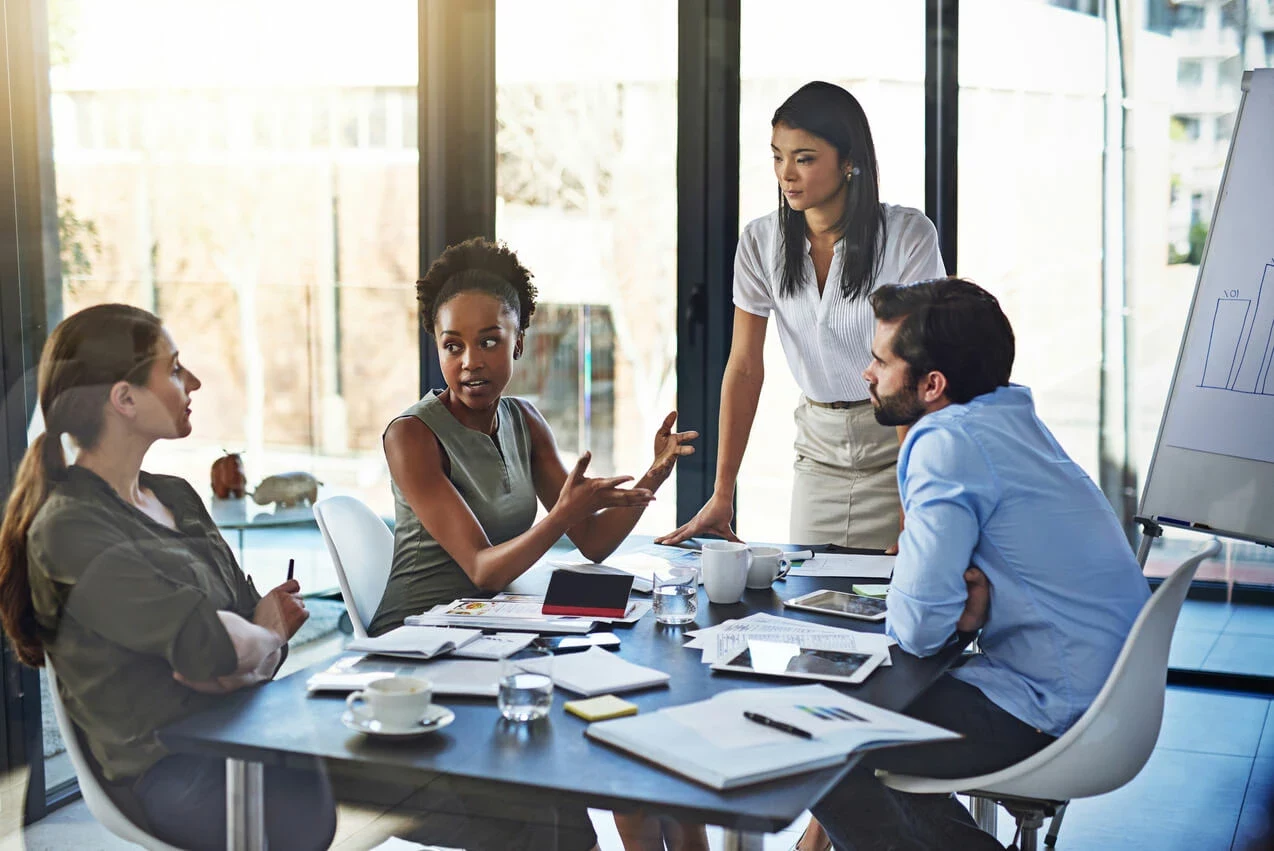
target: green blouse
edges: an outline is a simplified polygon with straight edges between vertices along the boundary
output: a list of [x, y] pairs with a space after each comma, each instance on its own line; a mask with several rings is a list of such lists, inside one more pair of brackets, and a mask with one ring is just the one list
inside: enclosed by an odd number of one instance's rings
[[[531, 466], [531, 436], [519, 400], [505, 396], [499, 400], [496, 435], [488, 435], [462, 425], [433, 392], [401, 414], [418, 418], [434, 433], [450, 465], [450, 479], [493, 545], [500, 544], [528, 531], [536, 517], [537, 501]], [[450, 554], [428, 533], [395, 482], [392, 486], [395, 504], [395, 544], [390, 578], [376, 614], [367, 631], [376, 636], [402, 624], [405, 617], [461, 597], [484, 596]]]
[[28, 534], [29, 578], [37, 622], [44, 633], [46, 655], [58, 675], [59, 690], [70, 717], [81, 730], [107, 781], [120, 781], [138, 776], [168, 753], [157, 739], [157, 729], [215, 704], [222, 696], [198, 693], [173, 679], [174, 670], [194, 681], [232, 674], [237, 666], [236, 652], [216, 612], [225, 609], [251, 620], [260, 595], [242, 572], [195, 490], [182, 478], [141, 473], [140, 483], [172, 511], [178, 531], [160, 525], [121, 498], [104, 480], [86, 469], [72, 465], [64, 480], [54, 483]]

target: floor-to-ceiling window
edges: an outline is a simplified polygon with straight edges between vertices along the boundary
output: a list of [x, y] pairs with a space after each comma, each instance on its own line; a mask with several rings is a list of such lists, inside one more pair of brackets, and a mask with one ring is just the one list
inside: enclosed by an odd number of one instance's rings
[[1102, 327], [1103, 177], [1105, 62], [1105, 30], [1101, 17], [1025, 0], [961, 0], [959, 8], [958, 269], [952, 270], [983, 285], [999, 298], [1015, 330], [1017, 345], [1013, 379], [1032, 388], [1038, 412], [1066, 450], [1094, 479], [1098, 477], [1098, 413]]
[[[540, 302], [509, 392], [530, 399], [547, 418], [568, 467], [585, 451], [592, 451], [591, 475], [640, 475], [651, 465], [654, 433], [667, 413], [676, 407], [676, 283], [677, 227], [676, 188], [678, 7], [675, 0], [655, 0], [639, 4], [617, 0], [502, 0], [496, 4], [497, 237], [514, 248], [535, 277]], [[654, 535], [674, 529], [676, 480], [667, 482], [637, 528]]]
[[[924, 209], [924, 146], [925, 12], [923, 0], [822, 0], [797, 6], [778, 0], [746, 0], [742, 3], [740, 111], [739, 226], [776, 210], [778, 201], [770, 147], [771, 119], [778, 106], [804, 82], [822, 80], [844, 86], [862, 103], [869, 121], [880, 166], [881, 201]], [[787, 541], [793, 476], [795, 427], [793, 416], [800, 392], [785, 359], [774, 324], [770, 322], [765, 345], [765, 380], [747, 451], [739, 474], [737, 500], [738, 533], [749, 540]], [[857, 373], [866, 365], [845, 365]]]
[[[412, 0], [386, 0], [357, 7], [335, 2], [193, 2], [48, 0], [51, 113], [62, 281], [50, 322], [97, 302], [121, 301], [157, 312], [174, 336], [185, 364], [204, 381], [192, 399], [194, 434], [185, 440], [157, 444], [147, 457], [147, 469], [183, 476], [210, 497], [209, 465], [225, 451], [241, 451], [249, 489], [271, 474], [302, 470], [316, 476], [324, 492], [354, 493], [383, 514], [393, 515], [390, 488], [379, 437], [392, 416], [418, 398], [417, 324], [413, 283], [417, 275], [417, 4]], [[336, 585], [321, 548], [297, 552], [297, 575], [307, 590]], [[44, 712], [49, 785], [66, 778], [51, 712]], [[283, 579], [285, 556], [256, 579], [263, 589]]]

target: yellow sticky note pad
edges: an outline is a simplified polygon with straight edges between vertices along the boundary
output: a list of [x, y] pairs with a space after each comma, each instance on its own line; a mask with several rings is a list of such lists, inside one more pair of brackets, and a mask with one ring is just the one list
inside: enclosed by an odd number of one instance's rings
[[563, 704], [565, 710], [589, 722], [637, 714], [639, 708], [634, 704], [613, 695], [603, 695], [591, 698], [568, 701]]

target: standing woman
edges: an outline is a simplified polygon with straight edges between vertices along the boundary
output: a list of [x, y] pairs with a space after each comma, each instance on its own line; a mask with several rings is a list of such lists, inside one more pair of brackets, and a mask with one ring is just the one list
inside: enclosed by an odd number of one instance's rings
[[735, 261], [733, 339], [723, 381], [716, 480], [712, 497], [693, 519], [660, 541], [672, 544], [702, 534], [737, 539], [731, 528], [735, 485], [762, 389], [764, 340], [770, 315], [774, 315], [787, 361], [802, 392], [795, 414], [797, 430], [789, 541], [886, 549], [898, 540], [900, 506], [896, 478], [897, 432], [876, 422], [862, 371], [870, 361], [875, 318], [866, 296], [879, 285], [945, 276], [933, 225], [919, 210], [880, 203], [877, 162], [867, 117], [858, 101], [841, 86], [811, 81], [791, 95], [773, 115], [771, 145], [779, 192], [778, 211], [748, 223], [740, 237]]
[[[87, 308], [62, 321], [50, 335], [40, 358], [37, 393], [47, 431], [33, 440], [22, 461], [0, 527], [0, 616], [16, 656], [26, 665], [55, 667], [60, 695], [108, 795], [137, 826], [169, 844], [188, 849], [225, 849], [225, 766], [220, 758], [168, 752], [156, 734], [159, 729], [219, 703], [225, 693], [272, 678], [285, 656], [288, 641], [309, 616], [292, 579], [261, 597], [240, 568], [193, 487], [183, 479], [143, 472], [143, 458], [155, 440], [185, 438], [191, 431], [191, 395], [201, 384], [181, 363], [174, 341], [155, 315], [131, 306], [108, 304]], [[336, 818], [330, 787], [320, 772], [271, 765], [265, 768], [265, 830], [272, 848], [327, 849], [335, 832]], [[78, 452], [72, 465], [65, 463], [63, 437], [69, 437]]]

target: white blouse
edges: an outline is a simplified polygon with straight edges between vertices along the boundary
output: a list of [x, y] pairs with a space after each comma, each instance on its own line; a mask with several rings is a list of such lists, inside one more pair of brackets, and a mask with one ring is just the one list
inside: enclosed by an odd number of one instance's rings
[[[867, 298], [845, 299], [839, 288], [844, 243], [837, 241], [823, 294], [819, 294], [808, 240], [800, 290], [792, 297], [779, 296], [783, 260], [777, 210], [748, 224], [741, 233], [736, 253], [733, 298], [735, 306], [755, 315], [767, 318], [773, 311], [786, 358], [800, 389], [810, 400], [822, 402], [863, 400], [868, 396], [867, 384], [860, 374], [870, 361], [870, 347], [874, 332], [874, 314]], [[872, 289], [882, 285], [942, 277], [946, 274], [933, 224], [917, 209], [885, 204], [886, 240]]]

